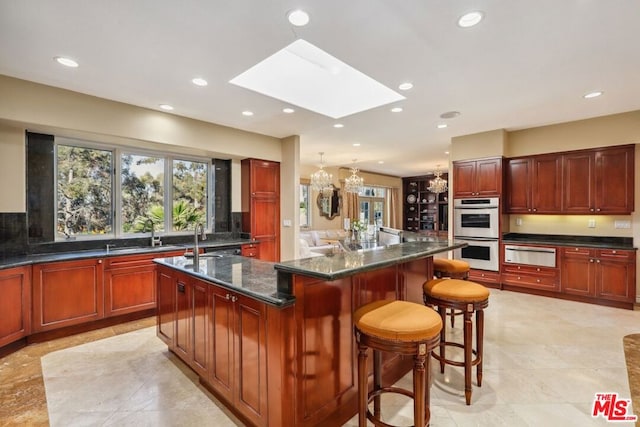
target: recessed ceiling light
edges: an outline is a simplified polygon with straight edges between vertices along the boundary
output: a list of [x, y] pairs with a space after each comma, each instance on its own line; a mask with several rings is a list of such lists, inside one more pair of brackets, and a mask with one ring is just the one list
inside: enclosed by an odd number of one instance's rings
[[362, 145], [359, 143], [354, 143], [352, 144], [354, 147], [358, 147]]
[[252, 111], [246, 110], [242, 112], [242, 115], [247, 116], [252, 116], [255, 114]]
[[442, 124], [438, 124], [437, 127], [439, 129], [443, 129], [448, 127], [448, 125], [443, 123]]
[[449, 151], [445, 151], [444, 154], [448, 155], [451, 153]]
[[79, 66], [78, 62], [72, 59], [65, 57], [57, 56], [53, 58], [60, 64], [68, 67], [75, 68]]
[[168, 104], [160, 104], [159, 107], [164, 110], [169, 111], [173, 110], [174, 108], [174, 107]]
[[205, 79], [201, 78], [193, 78], [192, 81], [192, 83], [198, 86], [207, 86], [208, 84], [208, 83]]
[[308, 24], [310, 19], [308, 13], [298, 9], [291, 11], [286, 15], [290, 23], [295, 26], [304, 26]]
[[440, 118], [447, 119], [458, 117], [461, 113], [457, 111], [447, 111], [449, 112], [442, 113], [440, 116]]
[[378, 164], [384, 164], [384, 162], [385, 161], [382, 160], [378, 161]]
[[483, 18], [483, 12], [479, 11], [473, 11], [465, 14], [461, 16], [458, 20], [458, 25], [463, 28], [471, 27], [477, 25]]
[[282, 111], [287, 114], [290, 114], [295, 112], [296, 111], [292, 108], [290, 108], [286, 107], [288, 108], [283, 108], [283, 110]]
[[409, 90], [413, 88], [413, 84], [408, 82], [406, 82], [401, 84], [397, 87], [401, 90], [405, 91]]
[[335, 128], [343, 128], [344, 126], [344, 125], [340, 123], [337, 123], [332, 126]]
[[402, 112], [403, 110], [403, 108], [399, 107], [395, 107], [391, 109], [391, 112], [398, 113], [398, 112]]
[[601, 91], [593, 91], [595, 92], [591, 92], [584, 95], [584, 98], [587, 99], [595, 98], [600, 96], [604, 93]]

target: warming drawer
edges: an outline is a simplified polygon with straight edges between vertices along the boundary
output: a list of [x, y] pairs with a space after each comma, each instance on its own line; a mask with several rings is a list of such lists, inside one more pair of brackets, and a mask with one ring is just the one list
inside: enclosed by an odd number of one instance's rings
[[556, 249], [549, 247], [528, 246], [516, 245], [504, 245], [504, 263], [521, 264], [556, 268]]

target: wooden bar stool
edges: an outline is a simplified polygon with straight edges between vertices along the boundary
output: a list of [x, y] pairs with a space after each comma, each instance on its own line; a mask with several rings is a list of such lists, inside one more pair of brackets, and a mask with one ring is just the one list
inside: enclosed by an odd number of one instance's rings
[[[469, 263], [465, 261], [459, 260], [440, 258], [433, 258], [433, 262], [434, 276], [437, 278], [449, 278], [467, 280], [469, 275], [470, 267]], [[455, 327], [455, 316], [464, 314], [461, 312], [457, 312], [453, 309], [449, 312], [451, 327]]]
[[[488, 305], [489, 292], [487, 288], [472, 281], [456, 279], [434, 279], [425, 283], [423, 287], [425, 304], [429, 306], [436, 306], [443, 322], [443, 327], [440, 333], [439, 353], [432, 351], [432, 355], [440, 362], [441, 373], [444, 373], [445, 363], [454, 366], [464, 367], [465, 383], [465, 394], [466, 404], [470, 405], [472, 392], [471, 379], [472, 366], [476, 366], [478, 388], [482, 383], [484, 310]], [[446, 331], [444, 324], [447, 309], [462, 310], [464, 318], [463, 343], [447, 341], [445, 337]], [[464, 352], [464, 361], [462, 362], [446, 358], [446, 346], [462, 348]], [[473, 348], [472, 326], [472, 315], [475, 311], [476, 315], [476, 349]]]
[[434, 275], [438, 278], [442, 278], [446, 277], [466, 280], [468, 278], [470, 267], [469, 263], [465, 261], [459, 260], [440, 258], [433, 258], [433, 263]]
[[[402, 394], [414, 399], [414, 425], [423, 427], [429, 425], [430, 415], [429, 402], [430, 372], [430, 353], [438, 345], [442, 323], [440, 316], [432, 308], [406, 301], [382, 300], [367, 304], [356, 310], [353, 316], [356, 341], [358, 345], [358, 397], [359, 427], [365, 427], [368, 419], [376, 426], [391, 426], [381, 420], [380, 395], [388, 392]], [[393, 386], [381, 387], [381, 351], [390, 352], [403, 355], [413, 356], [413, 391]], [[368, 393], [367, 357], [368, 348], [372, 348], [374, 356], [373, 375], [373, 390]], [[368, 405], [373, 398], [374, 404], [374, 414], [369, 410]]]

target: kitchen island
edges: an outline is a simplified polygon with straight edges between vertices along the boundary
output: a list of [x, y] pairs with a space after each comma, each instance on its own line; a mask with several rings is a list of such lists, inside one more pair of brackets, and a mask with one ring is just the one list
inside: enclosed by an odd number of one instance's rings
[[[293, 426], [342, 425], [357, 413], [356, 348], [352, 327], [352, 312], [363, 304], [380, 299], [398, 299], [422, 303], [422, 283], [432, 276], [432, 256], [465, 245], [457, 242], [433, 238], [419, 241], [278, 263], [272, 263], [236, 256], [200, 258], [196, 269], [191, 259], [180, 257], [158, 259], [158, 335], [170, 349], [199, 375], [201, 383], [210, 390], [247, 424], [262, 426]], [[394, 382], [410, 370], [412, 361], [398, 356], [383, 357], [385, 380]]]

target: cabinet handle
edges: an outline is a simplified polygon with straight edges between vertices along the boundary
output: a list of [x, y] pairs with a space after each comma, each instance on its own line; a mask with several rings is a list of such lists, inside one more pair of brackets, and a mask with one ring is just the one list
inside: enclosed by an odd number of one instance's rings
[[231, 299], [232, 302], [236, 302], [238, 298], [237, 296], [232, 296]]
[[536, 279], [536, 282], [539, 283], [540, 283], [540, 279]]
[[533, 211], [536, 212], [537, 210], [538, 209], [534, 208]]
[[591, 210], [589, 211], [594, 212], [594, 209], [592, 208], [589, 209]]
[[519, 276], [517, 276], [517, 279], [519, 280], [522, 278]]
[[596, 263], [600, 263], [601, 262], [598, 258], [596, 261]]
[[185, 285], [181, 283], [178, 283], [178, 292], [183, 293], [185, 293]]
[[103, 261], [101, 258], [99, 261], [98, 259], [98, 264], [102, 264], [103, 262]]
[[540, 272], [540, 268], [535, 269], [539, 272]]
[[602, 210], [599, 208], [597, 208], [596, 211], [599, 212]]
[[231, 298], [231, 296], [228, 292], [225, 296], [226, 300], [230, 300]]
[[591, 259], [588, 261], [592, 263], [595, 261], [592, 259]]
[[612, 254], [616, 254], [617, 252], [618, 251], [614, 250], [613, 249]]

